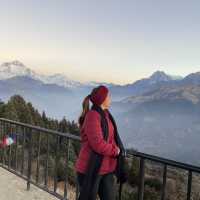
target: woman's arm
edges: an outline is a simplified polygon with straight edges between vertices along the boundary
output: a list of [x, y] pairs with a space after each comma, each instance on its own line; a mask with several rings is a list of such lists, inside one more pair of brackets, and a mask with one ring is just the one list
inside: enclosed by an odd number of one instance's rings
[[101, 120], [100, 115], [98, 112], [91, 110], [86, 114], [86, 115], [84, 127], [84, 132], [86, 133], [89, 143], [89, 144], [94, 151], [100, 154], [108, 156], [114, 156], [114, 157], [118, 155], [119, 151], [118, 147], [114, 144], [111, 144], [107, 142], [104, 140], [101, 125]]

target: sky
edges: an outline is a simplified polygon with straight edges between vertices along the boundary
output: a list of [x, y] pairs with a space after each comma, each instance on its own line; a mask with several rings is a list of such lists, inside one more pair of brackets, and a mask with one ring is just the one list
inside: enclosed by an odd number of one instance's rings
[[72, 79], [82, 81], [103, 81], [121, 84], [131, 83], [141, 78], [147, 77], [157, 70], [162, 70], [169, 74], [186, 76], [187, 74], [200, 71], [200, 5], [200, 1], [196, 0], [123, 0], [75, 0], [71, 1], [65, 0], [0, 0], [0, 63], [15, 60], [19, 60], [37, 72], [47, 74], [61, 73], [66, 75]]

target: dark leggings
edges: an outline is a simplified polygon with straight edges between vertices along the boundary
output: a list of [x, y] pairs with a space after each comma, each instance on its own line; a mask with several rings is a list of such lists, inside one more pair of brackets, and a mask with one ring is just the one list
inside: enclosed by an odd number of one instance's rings
[[[94, 193], [92, 195], [92, 200], [96, 200], [97, 196], [98, 193], [100, 200], [115, 200], [114, 182], [114, 177], [113, 173], [107, 173], [109, 174], [99, 175], [98, 176], [96, 183], [95, 181], [95, 186]], [[77, 172], [77, 180], [79, 188], [79, 191], [83, 183], [84, 177], [85, 175], [79, 172]]]

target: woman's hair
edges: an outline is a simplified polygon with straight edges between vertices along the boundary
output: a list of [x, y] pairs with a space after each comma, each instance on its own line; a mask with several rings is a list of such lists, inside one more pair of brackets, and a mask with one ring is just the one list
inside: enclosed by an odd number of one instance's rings
[[84, 99], [82, 103], [82, 110], [81, 114], [78, 119], [79, 126], [81, 127], [84, 121], [85, 117], [87, 113], [90, 109], [89, 104], [90, 96], [95, 94], [99, 88], [99, 86], [94, 88], [93, 89], [91, 93], [92, 94], [87, 95]]

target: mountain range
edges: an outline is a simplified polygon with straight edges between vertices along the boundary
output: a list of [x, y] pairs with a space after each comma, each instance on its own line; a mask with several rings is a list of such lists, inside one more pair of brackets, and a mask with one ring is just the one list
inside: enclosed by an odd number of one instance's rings
[[22, 95], [27, 101], [31, 101], [36, 108], [40, 111], [45, 111], [51, 117], [60, 119], [64, 116], [69, 119], [76, 121], [82, 109], [82, 100], [91, 92], [92, 88], [100, 84], [106, 85], [110, 89], [112, 99], [111, 110], [116, 119], [118, 125], [119, 131], [126, 146], [135, 148], [141, 151], [174, 159], [199, 165], [198, 158], [200, 152], [199, 148], [200, 134], [199, 118], [200, 114], [200, 72], [192, 73], [184, 77], [171, 75], [167, 74], [162, 71], [157, 71], [148, 77], [138, 80], [128, 84], [122, 85], [92, 81], [83, 83], [72, 79], [62, 74], [55, 74], [50, 76], [39, 74], [27, 67], [22, 63], [17, 61], [0, 64], [0, 99], [7, 101], [12, 95], [17, 94]]
[[123, 134], [123, 139], [127, 147], [133, 147], [143, 152], [160, 156], [196, 165], [200, 165], [199, 157], [200, 125], [199, 117], [200, 115], [200, 78], [199, 73], [193, 73], [182, 79], [166, 81], [167, 82], [160, 82], [150, 89], [147, 89], [144, 93], [136, 94], [125, 98], [112, 104], [112, 111], [115, 117], [118, 125], [119, 123], [119, 132]]
[[100, 84], [103, 84], [109, 87], [113, 86], [115, 84], [110, 83], [91, 81], [82, 83], [78, 81], [70, 79], [66, 75], [60, 74], [46, 75], [37, 73], [33, 70], [24, 65], [22, 62], [15, 60], [16, 61], [2, 63], [0, 66], [0, 91], [2, 100], [7, 101], [9, 97], [15, 94], [22, 95], [27, 101], [31, 101], [40, 111], [44, 111], [52, 117], [61, 118], [65, 116], [72, 120], [73, 119], [77, 120], [77, 116], [81, 110], [81, 102], [86, 95], [95, 87]]
[[[33, 70], [24, 65], [23, 63], [17, 60], [15, 60], [11, 62], [6, 62], [1, 64], [0, 67], [0, 80], [3, 80], [11, 78], [18, 76], [25, 76], [35, 80], [41, 81], [46, 84], [57, 84], [58, 86], [62, 86], [68, 88], [75, 88], [87, 86], [94, 86], [100, 84], [94, 81], [82, 83], [71, 79], [65, 75], [57, 73], [52, 75], [46, 75], [37, 73]], [[107, 84], [109, 86], [113, 84], [105, 83], [101, 83], [103, 84]]]
[[[136, 104], [153, 100], [161, 99], [165, 99], [170, 96], [175, 99], [179, 98], [190, 100], [194, 103], [198, 101], [198, 97], [194, 95], [199, 91], [195, 88], [200, 84], [200, 72], [190, 74], [185, 77], [169, 75], [162, 71], [156, 71], [151, 76], [133, 82], [129, 84], [121, 85], [110, 83], [91, 81], [82, 83], [76, 80], [73, 80], [63, 74], [45, 75], [37, 73], [24, 65], [22, 62], [16, 60], [11, 62], [6, 62], [0, 65], [0, 87], [1, 97], [4, 99], [8, 99], [10, 95], [17, 93], [26, 96], [31, 100], [31, 98], [37, 99], [35, 97], [41, 98], [43, 97], [48, 98], [49, 94], [54, 95], [54, 100], [58, 99], [62, 96], [63, 97], [62, 102], [66, 102], [69, 98], [80, 104], [84, 97], [91, 92], [92, 88], [100, 84], [103, 84], [107, 86], [111, 92], [113, 103]], [[60, 114], [64, 116], [64, 113]], [[47, 105], [47, 110], [49, 110]], [[39, 102], [41, 102], [39, 98]]]
[[[188, 90], [182, 93], [182, 98], [192, 99], [194, 102], [198, 100], [191, 94], [186, 86], [193, 85], [194, 87], [200, 83], [200, 72], [190, 74], [185, 77], [169, 75], [162, 71], [156, 71], [149, 77], [141, 79], [129, 84], [121, 85], [110, 83], [91, 81], [82, 83], [76, 80], [71, 79], [65, 75], [61, 74], [47, 75], [37, 73], [23, 64], [22, 62], [16, 60], [11, 62], [6, 62], [0, 65], [0, 85], [1, 99], [6, 100], [12, 95], [17, 93], [22, 95], [29, 100], [33, 100], [34, 103], [48, 112], [50, 116], [61, 117], [67, 114], [71, 119], [77, 116], [81, 109], [81, 103], [84, 97], [91, 92], [92, 88], [100, 84], [103, 84], [107, 86], [111, 92], [113, 103], [118, 102], [118, 104], [128, 102], [132, 106], [134, 102], [136, 103], [147, 101], [151, 99], [156, 99], [160, 94], [160, 98], [165, 98], [165, 91], [169, 95], [174, 95], [177, 91], [177, 95], [181, 91]], [[59, 103], [60, 107], [64, 104], [64, 109], [67, 101], [68, 103], [68, 111], [62, 109], [57, 106], [57, 111], [48, 105], [50, 101], [54, 102], [55, 101]], [[48, 99], [48, 103], [43, 100]], [[75, 107], [72, 107], [72, 102]], [[75, 109], [71, 110], [71, 108]]]

